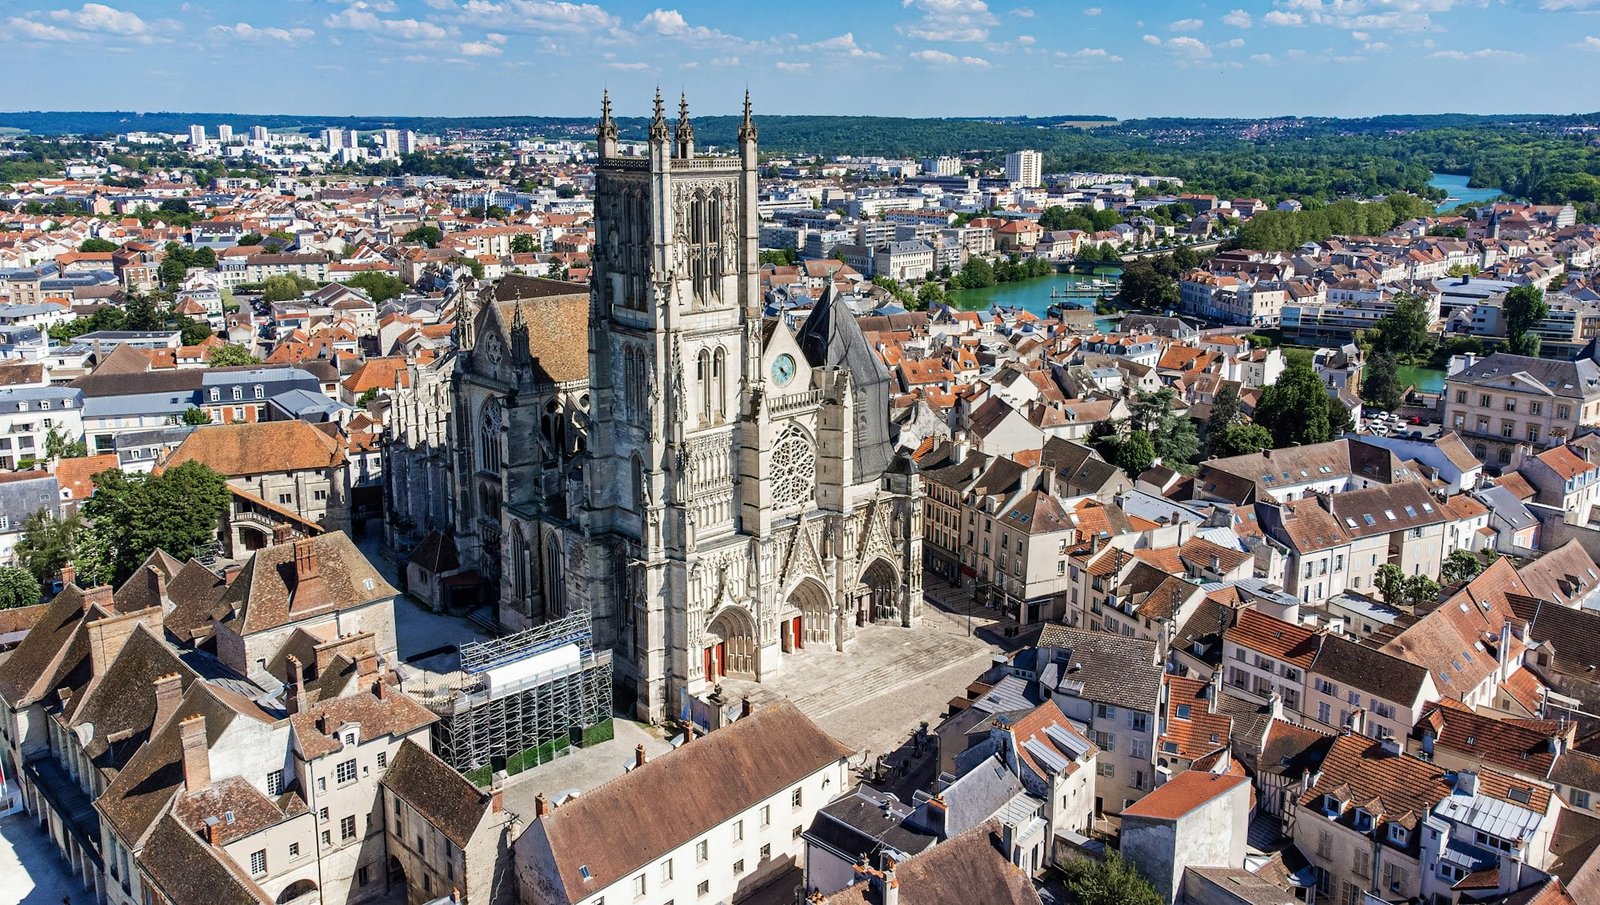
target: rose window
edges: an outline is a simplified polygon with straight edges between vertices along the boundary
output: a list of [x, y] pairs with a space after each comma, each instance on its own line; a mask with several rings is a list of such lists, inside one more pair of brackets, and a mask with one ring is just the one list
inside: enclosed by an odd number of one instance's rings
[[808, 440], [798, 430], [791, 428], [775, 444], [772, 455], [771, 487], [773, 503], [779, 507], [793, 506], [812, 498], [816, 476], [815, 455]]

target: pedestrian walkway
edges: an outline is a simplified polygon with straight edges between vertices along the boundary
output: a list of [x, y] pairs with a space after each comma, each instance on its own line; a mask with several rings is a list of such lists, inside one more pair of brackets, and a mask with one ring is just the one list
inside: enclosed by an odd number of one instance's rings
[[60, 905], [69, 895], [73, 901], [91, 902], [92, 898], [77, 878], [71, 874], [48, 837], [25, 812], [0, 818], [0, 905]]

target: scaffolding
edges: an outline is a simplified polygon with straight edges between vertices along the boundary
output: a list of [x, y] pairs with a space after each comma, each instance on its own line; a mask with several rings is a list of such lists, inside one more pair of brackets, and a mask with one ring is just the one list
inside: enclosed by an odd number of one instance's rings
[[434, 752], [458, 771], [469, 775], [483, 770], [515, 772], [553, 758], [570, 744], [583, 744], [592, 728], [607, 722], [613, 716], [611, 651], [594, 649], [589, 613], [583, 611], [513, 635], [461, 646], [461, 669], [416, 696], [439, 717], [432, 732]]

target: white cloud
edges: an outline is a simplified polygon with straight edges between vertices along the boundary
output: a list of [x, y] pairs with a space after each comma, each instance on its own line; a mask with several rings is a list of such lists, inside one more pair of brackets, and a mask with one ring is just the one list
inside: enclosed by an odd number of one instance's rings
[[394, 0], [330, 0], [328, 1], [337, 4], [352, 5], [360, 3], [367, 8], [377, 12], [391, 13], [397, 11], [397, 6]]
[[1236, 37], [1215, 46], [1225, 49], [1236, 49], [1245, 45], [1244, 39]]
[[1021, 18], [1034, 18], [1035, 12], [1032, 8], [1026, 7], [1020, 7], [1011, 11], [1011, 15]]
[[1306, 24], [1350, 30], [1377, 31], [1420, 31], [1435, 28], [1433, 14], [1448, 12], [1473, 0], [1277, 0], [1281, 10], [1274, 10], [1263, 17], [1263, 21], [1281, 25], [1297, 25]]
[[1274, 62], [1273, 56], [1269, 53], [1260, 53], [1250, 56], [1250, 61], [1260, 64], [1270, 64]]
[[902, 8], [920, 10], [921, 16], [917, 21], [897, 26], [897, 30], [909, 37], [923, 40], [945, 42], [980, 42], [988, 39], [989, 29], [998, 22], [984, 0], [902, 0]]
[[1449, 50], [1438, 51], [1430, 54], [1430, 58], [1444, 59], [1460, 61], [1479, 59], [1519, 59], [1524, 56], [1520, 53], [1494, 48], [1485, 48], [1473, 51]]
[[1590, 35], [1584, 37], [1583, 40], [1573, 45], [1578, 48], [1594, 52], [1600, 52], [1600, 37]]
[[[579, 33], [619, 28], [620, 20], [599, 6], [588, 3], [559, 2], [555, 0], [469, 0], [460, 9], [465, 18], [477, 24], [502, 30], [566, 33]], [[430, 6], [448, 0], [429, 0]]]
[[1356, 31], [1351, 33], [1352, 39], [1361, 42], [1367, 42], [1370, 38], [1370, 34], [1363, 31]]
[[1195, 59], [1209, 58], [1212, 52], [1205, 43], [1195, 38], [1187, 36], [1177, 36], [1166, 41], [1166, 47], [1179, 55]]
[[694, 43], [741, 42], [741, 40], [716, 29], [704, 26], [691, 26], [678, 10], [657, 8], [642, 19], [638, 24], [639, 31]]
[[959, 56], [947, 52], [934, 49], [925, 49], [911, 53], [910, 57], [930, 65], [947, 66], [962, 65], [979, 68], [988, 68], [991, 64], [985, 59], [974, 56]]
[[1021, 35], [1016, 39], [1018, 43], [1024, 46], [1030, 46], [1036, 44], [1036, 38], [1031, 35]]
[[814, 43], [800, 46], [801, 52], [836, 53], [853, 58], [864, 59], [881, 59], [882, 55], [876, 52], [865, 49], [857, 44], [851, 31], [846, 33]]
[[1092, 17], [1101, 15], [1102, 11], [1101, 7], [1088, 7], [1083, 10], [1083, 15]]
[[1122, 62], [1122, 57], [1111, 53], [1104, 48], [1084, 48], [1074, 52], [1059, 51], [1054, 56], [1063, 59], [1071, 59], [1095, 62], [1118, 63]]
[[774, 64], [775, 68], [784, 72], [802, 72], [807, 71], [811, 68], [811, 64], [807, 62], [780, 61]]
[[98, 3], [86, 3], [78, 10], [55, 10], [50, 13], [51, 17], [84, 31], [129, 36], [143, 35], [149, 31], [147, 24], [135, 13], [123, 11]]
[[1204, 24], [1203, 20], [1196, 18], [1187, 18], [1174, 21], [1167, 27], [1171, 31], [1193, 31], [1201, 29]]
[[324, 24], [331, 28], [361, 31], [388, 38], [407, 41], [431, 41], [440, 40], [448, 36], [446, 29], [432, 22], [412, 18], [398, 19], [384, 19], [375, 14], [363, 0], [357, 0], [347, 8], [325, 19]]
[[83, 32], [66, 30], [56, 26], [20, 17], [12, 17], [8, 23], [8, 27], [21, 37], [39, 41], [56, 42], [67, 42], [87, 40], [90, 36]]
[[641, 62], [615, 62], [604, 64], [604, 68], [613, 70], [628, 71], [640, 71], [649, 69], [649, 64]]
[[1150, 34], [1146, 34], [1141, 38], [1146, 44], [1153, 45], [1159, 45], [1163, 42], [1160, 37]]
[[501, 55], [504, 51], [496, 44], [486, 41], [480, 42], [464, 42], [459, 45], [459, 52], [466, 57], [492, 57]]
[[316, 34], [312, 29], [306, 28], [258, 27], [242, 22], [231, 26], [221, 25], [212, 27], [208, 30], [214, 34], [254, 43], [277, 41], [284, 42], [309, 40]]
[[1305, 24], [1305, 17], [1299, 13], [1273, 10], [1266, 13], [1262, 18], [1264, 24], [1276, 26], [1301, 26]]
[[1241, 9], [1235, 9], [1223, 16], [1221, 20], [1224, 24], [1232, 27], [1246, 29], [1252, 27], [1252, 17], [1250, 13]]
[[496, 44], [505, 44], [509, 39], [503, 34], [491, 32], [486, 34], [485, 39], [490, 42]]

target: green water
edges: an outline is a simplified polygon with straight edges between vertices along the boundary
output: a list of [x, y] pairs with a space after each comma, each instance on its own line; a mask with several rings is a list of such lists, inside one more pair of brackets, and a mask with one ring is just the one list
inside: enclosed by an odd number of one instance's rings
[[1097, 268], [1094, 274], [1056, 274], [1015, 282], [998, 284], [984, 289], [958, 290], [948, 293], [954, 306], [967, 310], [985, 310], [994, 305], [1021, 308], [1042, 317], [1053, 302], [1062, 302], [1093, 310], [1093, 298], [1051, 299], [1052, 291], [1090, 282], [1095, 279], [1120, 276], [1120, 267]]
[[1403, 386], [1412, 384], [1419, 392], [1438, 393], [1443, 392], [1445, 373], [1442, 369], [1414, 366], [1403, 366], [1395, 368], [1399, 383]]

